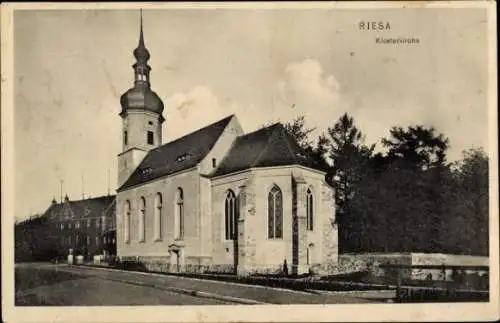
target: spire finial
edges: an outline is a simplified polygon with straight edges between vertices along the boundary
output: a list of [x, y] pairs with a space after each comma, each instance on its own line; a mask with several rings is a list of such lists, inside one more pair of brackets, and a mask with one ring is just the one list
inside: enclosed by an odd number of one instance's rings
[[148, 61], [150, 57], [150, 53], [149, 52], [145, 46], [144, 39], [143, 28], [142, 9], [140, 9], [140, 34], [138, 47], [134, 50], [134, 55], [138, 63], [144, 64]]
[[143, 45], [141, 46], [145, 47], [144, 45], [143, 28], [143, 24], [142, 11], [142, 7], [140, 10], [140, 34], [139, 45]]

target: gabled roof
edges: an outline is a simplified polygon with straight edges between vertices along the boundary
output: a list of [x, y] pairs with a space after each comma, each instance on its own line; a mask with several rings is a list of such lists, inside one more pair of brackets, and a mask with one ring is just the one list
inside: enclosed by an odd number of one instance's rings
[[221, 162], [219, 166], [210, 176], [217, 176], [251, 168], [291, 165], [300, 165], [315, 169], [318, 168], [312, 158], [298, 145], [296, 141], [285, 129], [281, 123], [277, 123], [268, 127], [260, 129], [254, 132], [238, 137], [231, 148], [228, 154]]
[[69, 201], [61, 203], [53, 203], [43, 215], [55, 220], [76, 219], [94, 218], [104, 215], [112, 215], [115, 210], [114, 206], [115, 200], [115, 195], [110, 195], [108, 196], [104, 196], [74, 201]]
[[165, 176], [196, 166], [211, 150], [222, 133], [233, 117], [232, 115], [214, 123], [182, 137], [173, 141], [151, 150], [148, 153], [140, 164], [124, 184], [118, 190], [118, 191]]

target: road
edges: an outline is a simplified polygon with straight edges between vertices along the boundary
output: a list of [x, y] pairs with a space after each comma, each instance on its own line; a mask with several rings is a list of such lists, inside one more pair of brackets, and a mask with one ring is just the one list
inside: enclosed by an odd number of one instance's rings
[[173, 276], [119, 271], [77, 266], [42, 264], [23, 264], [16, 266], [16, 305], [52, 305], [63, 306], [78, 305], [83, 306], [104, 305], [215, 305], [264, 303], [273, 304], [326, 304], [349, 303], [384, 302], [394, 295], [390, 292], [324, 293], [320, 294], [265, 287], [196, 279]]

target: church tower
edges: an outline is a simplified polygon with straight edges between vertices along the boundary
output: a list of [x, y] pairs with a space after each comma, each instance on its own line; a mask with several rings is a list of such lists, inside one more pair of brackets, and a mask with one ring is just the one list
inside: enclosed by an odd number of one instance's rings
[[165, 120], [162, 115], [164, 108], [163, 103], [157, 94], [151, 90], [150, 77], [151, 68], [148, 64], [151, 55], [145, 45], [144, 39], [142, 17], [142, 11], [141, 9], [139, 43], [137, 47], [133, 52], [136, 61], [133, 66], [135, 78], [134, 79], [134, 86], [122, 95], [120, 101], [122, 109], [120, 115], [122, 119], [122, 151], [118, 156], [118, 187], [122, 186], [139, 164], [147, 153], [150, 150], [161, 145], [162, 139], [162, 124]]

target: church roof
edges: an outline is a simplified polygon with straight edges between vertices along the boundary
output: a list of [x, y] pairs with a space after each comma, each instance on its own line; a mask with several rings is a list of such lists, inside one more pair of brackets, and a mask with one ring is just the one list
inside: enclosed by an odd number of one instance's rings
[[118, 191], [165, 176], [196, 166], [211, 150], [222, 133], [233, 117], [232, 115], [214, 123], [182, 137], [151, 150], [148, 153], [140, 164], [124, 184], [118, 190]]
[[115, 200], [115, 195], [104, 196], [74, 201], [69, 200], [69, 201], [61, 203], [53, 203], [43, 215], [55, 220], [63, 220], [70, 219], [74, 220], [78, 219], [93, 218], [102, 216], [106, 212], [107, 215], [111, 215], [115, 208], [111, 206]]
[[251, 133], [238, 137], [231, 148], [228, 154], [221, 162], [219, 166], [210, 176], [218, 176], [250, 168], [292, 165], [300, 165], [312, 168], [318, 168], [312, 158], [306, 154], [296, 141], [285, 129], [281, 122], [276, 124], [263, 128]]

